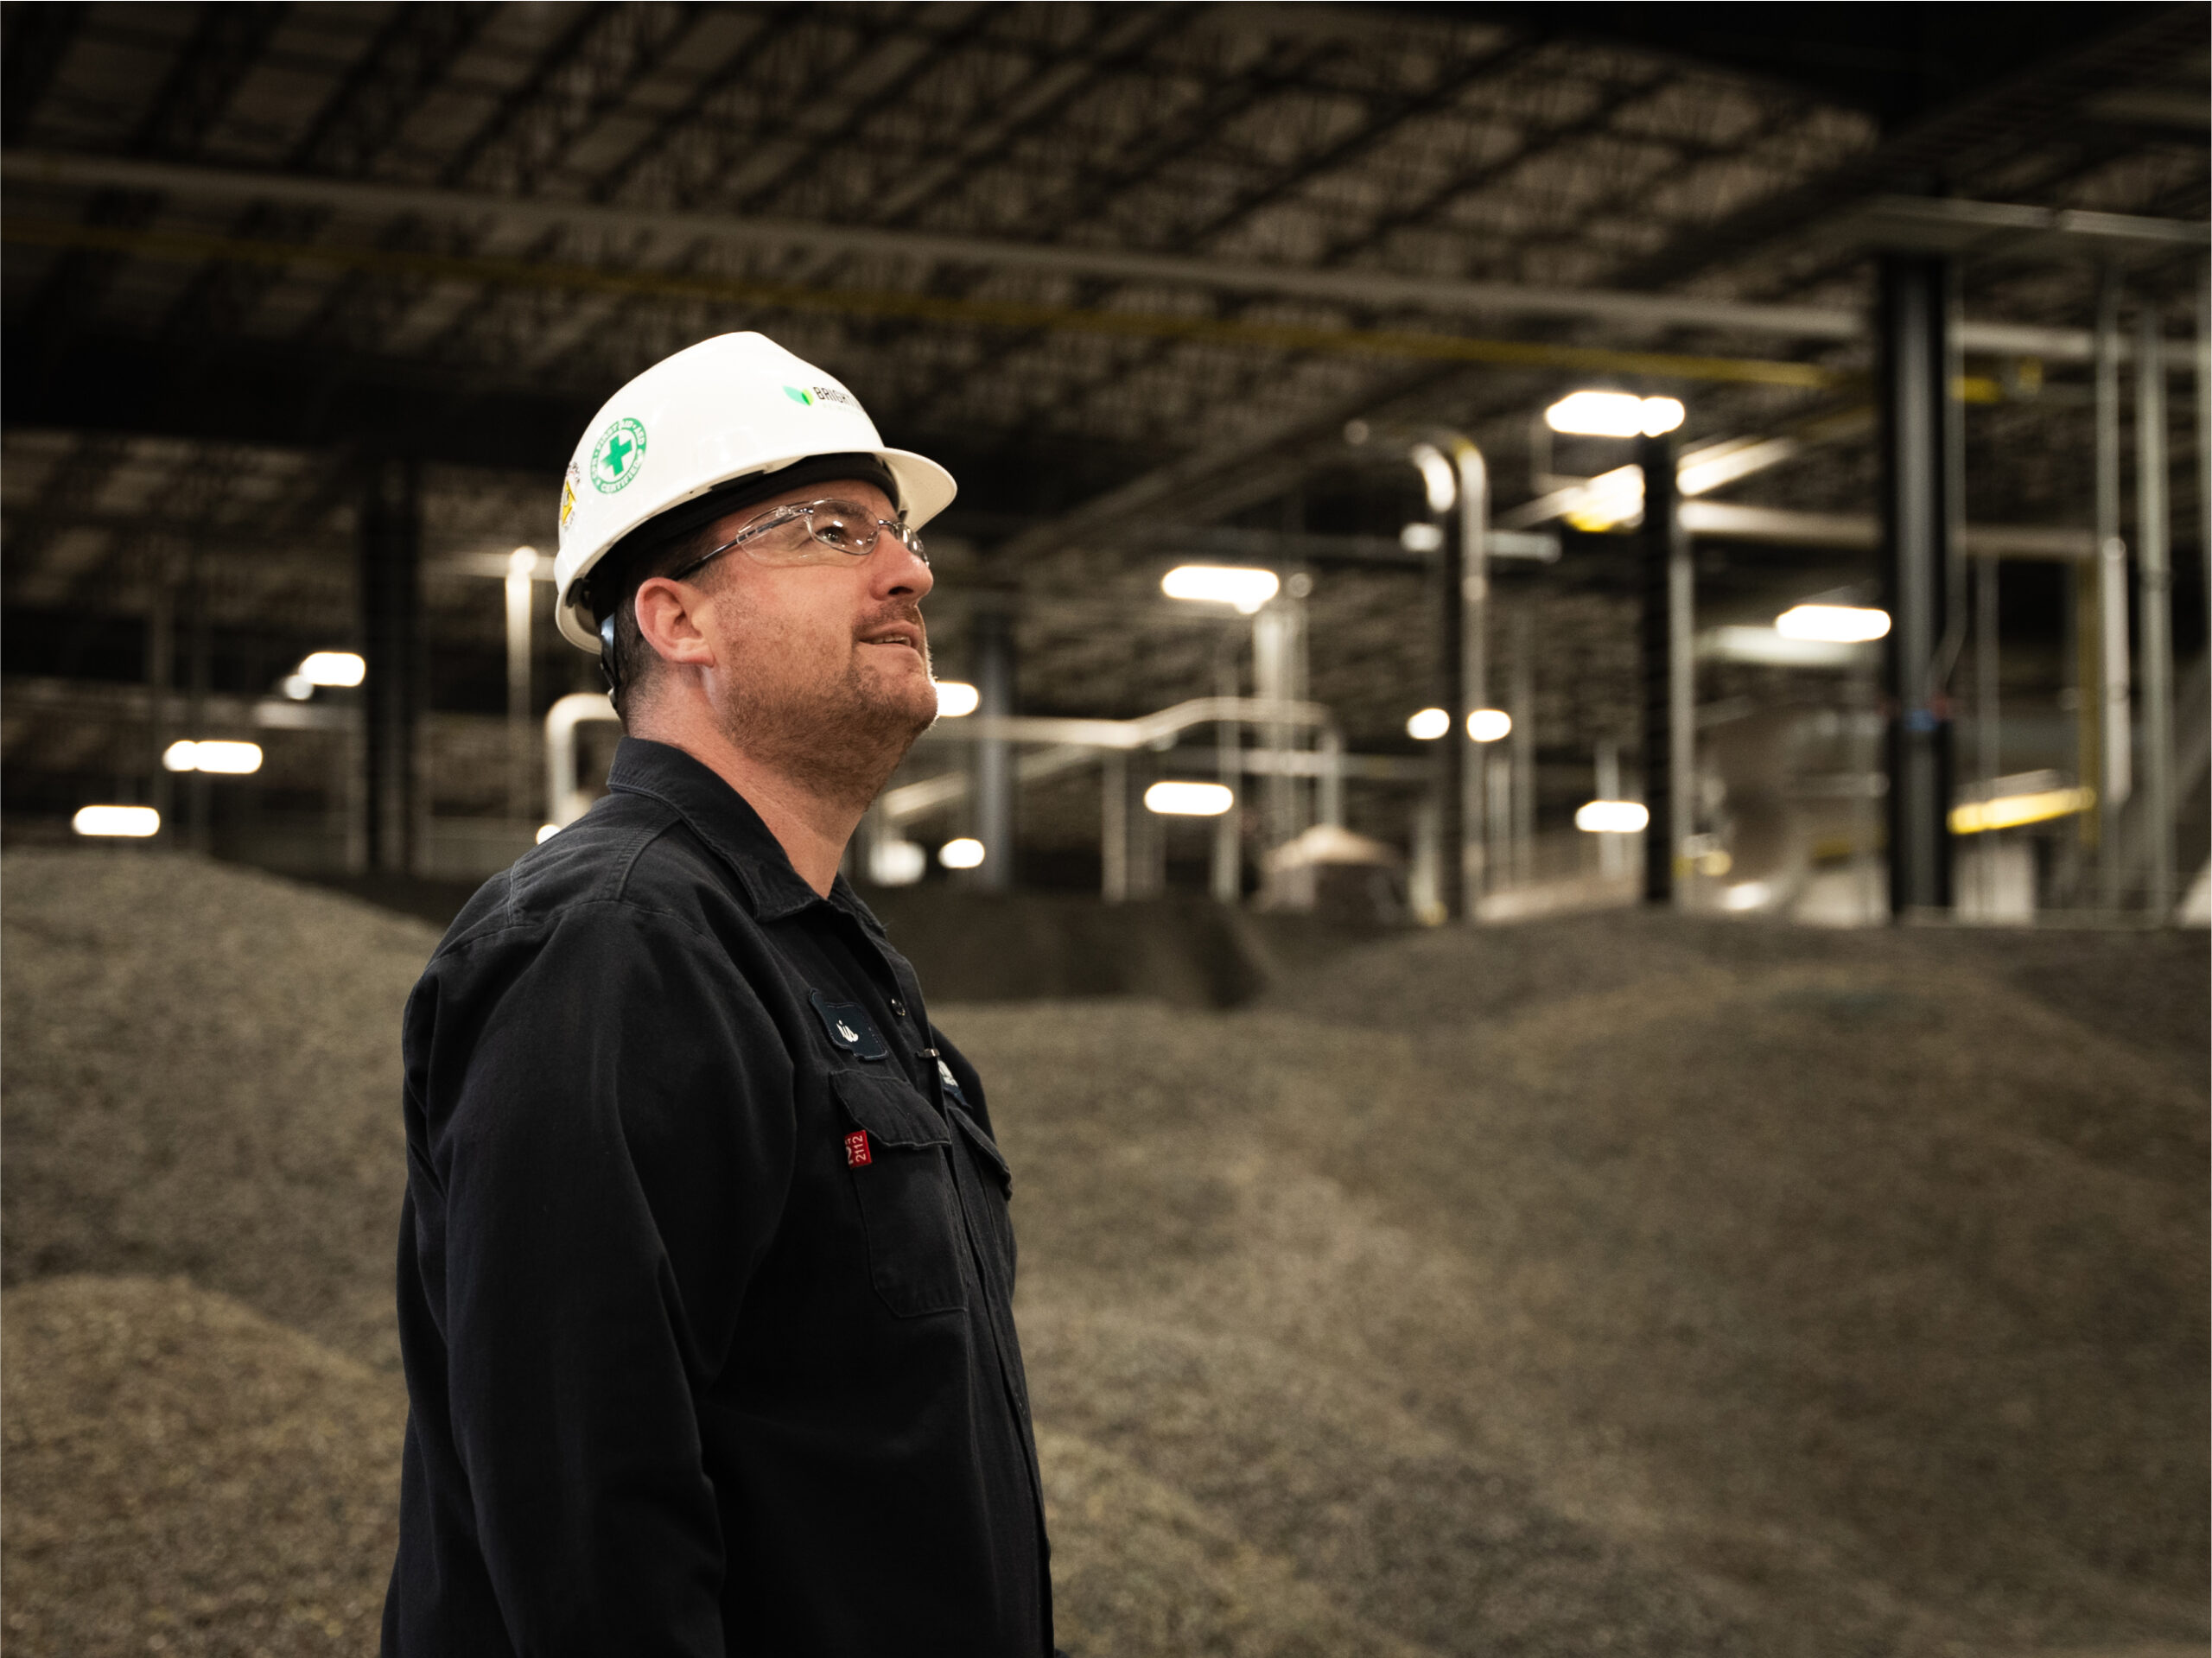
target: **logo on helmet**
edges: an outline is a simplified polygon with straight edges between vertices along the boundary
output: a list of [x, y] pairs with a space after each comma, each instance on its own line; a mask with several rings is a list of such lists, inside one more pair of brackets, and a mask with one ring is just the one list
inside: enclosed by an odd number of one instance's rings
[[818, 403], [835, 403], [857, 408], [857, 404], [849, 394], [837, 388], [819, 384], [806, 389], [787, 384], [783, 387], [786, 396], [803, 405], [813, 406]]
[[646, 429], [634, 418], [623, 417], [611, 423], [599, 437], [592, 453], [588, 472], [594, 488], [603, 493], [616, 493], [627, 486], [642, 467], [647, 445]]

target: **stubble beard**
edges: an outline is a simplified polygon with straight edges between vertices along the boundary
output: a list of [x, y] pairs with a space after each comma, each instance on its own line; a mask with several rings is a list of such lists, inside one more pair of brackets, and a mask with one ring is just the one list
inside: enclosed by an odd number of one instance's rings
[[[727, 735], [741, 752], [784, 775], [817, 797], [857, 813], [868, 810], [912, 745], [936, 719], [934, 692], [923, 702], [904, 675], [895, 685], [875, 678], [855, 654], [838, 674], [800, 685], [752, 669], [733, 676], [728, 704], [719, 711]], [[920, 620], [911, 608], [878, 620]], [[894, 645], [858, 645], [856, 651], [903, 649]], [[929, 659], [925, 640], [921, 653], [926, 686]], [[760, 660], [758, 646], [748, 661]]]

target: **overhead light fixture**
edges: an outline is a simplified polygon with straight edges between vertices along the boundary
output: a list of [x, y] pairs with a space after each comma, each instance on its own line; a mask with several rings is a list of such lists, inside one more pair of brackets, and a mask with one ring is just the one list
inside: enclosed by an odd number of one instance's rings
[[547, 823], [540, 826], [536, 834], [536, 844], [542, 845], [552, 839], [560, 830], [561, 826], [556, 823]]
[[2095, 805], [2094, 788], [2084, 786], [2041, 791], [1964, 804], [1954, 808], [1948, 815], [1948, 828], [1954, 835], [1969, 835], [2043, 822], [2089, 810]]
[[1214, 783], [1162, 781], [1151, 785], [1142, 798], [1147, 810], [1160, 815], [1217, 816], [1229, 811], [1234, 804], [1234, 793], [1228, 786]]
[[1512, 728], [1512, 719], [1505, 711], [1494, 708], [1482, 708], [1471, 711], [1467, 717], [1467, 728], [1470, 738], [1476, 742], [1486, 744], [1497, 741], [1509, 735]]
[[1428, 741], [1442, 738], [1450, 729], [1452, 721], [1449, 713], [1441, 708], [1426, 708], [1409, 716], [1407, 725], [1408, 734], [1417, 740]]
[[1440, 524], [1418, 520], [1404, 524], [1399, 534], [1400, 545], [1407, 551], [1416, 554], [1435, 553], [1443, 547], [1446, 538], [1443, 528]]
[[1548, 427], [1564, 435], [1626, 438], [1638, 435], [1660, 436], [1681, 426], [1687, 412], [1681, 401], [1668, 397], [1639, 397], [1630, 393], [1586, 391], [1573, 393], [1549, 407], [1544, 414]]
[[1450, 511], [1458, 502], [1458, 477], [1451, 460], [1432, 444], [1421, 443], [1414, 445], [1408, 454], [1422, 475], [1427, 502], [1432, 512], [1439, 514]]
[[1601, 531], [1640, 518], [1643, 511], [1643, 474], [1639, 466], [1625, 466], [1591, 479], [1565, 516], [1570, 526], [1587, 531]]
[[353, 688], [363, 684], [365, 673], [365, 660], [358, 653], [344, 651], [318, 651], [308, 654], [300, 664], [296, 673], [315, 687]]
[[980, 704], [980, 692], [976, 687], [967, 683], [948, 680], [936, 681], [938, 715], [946, 718], [960, 718], [972, 714]]
[[1891, 628], [1891, 619], [1887, 612], [1878, 608], [1802, 603], [1778, 615], [1774, 625], [1777, 632], [1788, 638], [1838, 643], [1865, 643], [1885, 638]]
[[316, 687], [314, 682], [302, 674], [294, 673], [284, 677], [280, 685], [283, 695], [289, 700], [305, 702], [311, 698]]
[[515, 548], [510, 556], [507, 580], [511, 581], [528, 581], [535, 576], [540, 556], [534, 548], [525, 545]]
[[72, 817], [72, 828], [77, 835], [91, 837], [146, 838], [158, 834], [161, 825], [160, 813], [151, 807], [131, 805], [96, 804], [81, 807]]
[[180, 740], [170, 744], [162, 755], [162, 765], [170, 772], [236, 775], [245, 775], [257, 772], [263, 762], [263, 751], [257, 743], [220, 740]]
[[1578, 830], [1592, 833], [1628, 834], [1643, 832], [1649, 825], [1649, 810], [1643, 804], [1630, 801], [1599, 799], [1589, 801], [1578, 809], [1573, 821]]
[[1173, 568], [1162, 578], [1161, 589], [1166, 596], [1179, 600], [1229, 604], [1245, 615], [1253, 614], [1276, 595], [1281, 585], [1275, 572], [1263, 569], [1192, 565]]
[[973, 868], [981, 865], [986, 858], [986, 849], [982, 842], [972, 837], [961, 837], [947, 842], [939, 848], [938, 860], [945, 867], [957, 870]]
[[888, 887], [910, 886], [920, 881], [925, 872], [928, 854], [920, 844], [887, 835], [875, 841], [869, 850], [867, 873], [874, 885]]

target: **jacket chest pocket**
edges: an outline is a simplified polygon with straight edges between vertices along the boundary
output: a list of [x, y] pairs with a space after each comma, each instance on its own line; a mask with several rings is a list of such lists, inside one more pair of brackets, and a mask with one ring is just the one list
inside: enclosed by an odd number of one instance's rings
[[963, 1239], [959, 1203], [950, 1167], [951, 1131], [943, 1118], [910, 1086], [893, 1077], [842, 1071], [832, 1074], [832, 1087], [850, 1121], [867, 1134], [866, 1162], [851, 1159], [849, 1172], [865, 1229], [872, 1283], [880, 1298], [894, 1316], [912, 1317], [964, 1308], [967, 1300], [962, 1268]]
[[947, 1112], [963, 1142], [961, 1152], [971, 1177], [968, 1190], [975, 1195], [966, 1207], [978, 1231], [977, 1243], [987, 1257], [986, 1269], [997, 1276], [993, 1289], [1003, 1299], [1011, 1300], [1015, 1267], [1015, 1246], [1008, 1209], [1011, 1189], [1010, 1170], [995, 1143], [964, 1109], [954, 1103]]

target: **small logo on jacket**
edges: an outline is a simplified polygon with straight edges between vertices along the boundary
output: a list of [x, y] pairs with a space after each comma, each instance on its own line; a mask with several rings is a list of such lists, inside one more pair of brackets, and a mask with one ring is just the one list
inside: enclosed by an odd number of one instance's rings
[[871, 1165], [873, 1159], [868, 1135], [865, 1130], [857, 1130], [845, 1136], [844, 1144], [849, 1167], [855, 1167]]

